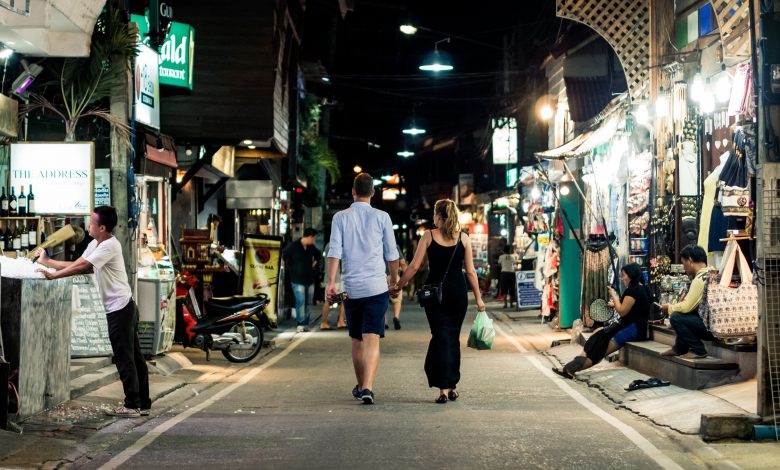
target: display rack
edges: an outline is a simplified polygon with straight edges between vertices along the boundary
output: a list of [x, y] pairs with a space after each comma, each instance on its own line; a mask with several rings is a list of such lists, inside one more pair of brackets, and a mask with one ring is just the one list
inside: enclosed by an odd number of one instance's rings
[[[36, 241], [35, 246], [39, 245], [41, 238], [41, 234], [43, 230], [43, 217], [37, 216], [22, 216], [4, 217], [0, 217], [0, 228], [4, 232], [7, 228], [9, 223], [15, 223], [18, 221], [28, 221], [32, 220], [36, 221]], [[15, 250], [10, 249], [6, 249], [3, 254], [7, 255], [15, 252]]]

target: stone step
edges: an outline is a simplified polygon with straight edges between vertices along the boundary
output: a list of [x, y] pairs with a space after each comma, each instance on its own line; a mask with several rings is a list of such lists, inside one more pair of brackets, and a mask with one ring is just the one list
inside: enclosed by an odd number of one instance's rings
[[70, 368], [70, 380], [72, 381], [87, 374], [96, 372], [97, 371], [112, 364], [112, 357], [91, 357], [89, 358], [72, 358]]
[[119, 380], [119, 375], [115, 365], [111, 364], [93, 372], [84, 375], [70, 381], [70, 398], [73, 399], [84, 395], [113, 382]]
[[673, 346], [675, 341], [676, 335], [673, 329], [668, 326], [650, 325], [649, 334], [650, 332], [649, 339], [668, 346]]
[[620, 354], [621, 362], [631, 368], [648, 375], [670, 381], [675, 385], [688, 389], [698, 390], [745, 380], [740, 374], [740, 368], [738, 363], [711, 356], [703, 359], [687, 359], [678, 356], [674, 357], [660, 356], [661, 352], [667, 350], [669, 346], [655, 341], [627, 342]]

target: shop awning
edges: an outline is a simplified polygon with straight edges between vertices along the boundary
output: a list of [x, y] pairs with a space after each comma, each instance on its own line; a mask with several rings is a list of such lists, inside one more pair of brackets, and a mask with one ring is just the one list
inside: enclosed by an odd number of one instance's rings
[[539, 159], [548, 160], [555, 160], [572, 159], [582, 157], [592, 152], [595, 148], [608, 142], [616, 134], [620, 120], [619, 116], [615, 115], [605, 120], [595, 129], [582, 133], [567, 143], [557, 148], [542, 152], [534, 153]]
[[148, 159], [168, 167], [174, 168], [178, 167], [176, 159], [176, 155], [174, 151], [166, 149], [159, 149], [155, 147], [147, 144], [145, 147], [146, 149], [146, 155]]

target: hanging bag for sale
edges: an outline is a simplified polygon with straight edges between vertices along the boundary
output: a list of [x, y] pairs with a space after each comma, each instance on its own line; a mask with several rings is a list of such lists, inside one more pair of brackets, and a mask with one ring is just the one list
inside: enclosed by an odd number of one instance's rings
[[[713, 335], [718, 339], [752, 336], [756, 336], [758, 325], [758, 289], [752, 282], [752, 274], [748, 262], [736, 241], [730, 240], [726, 250], [728, 257], [724, 261], [723, 267], [720, 276], [710, 276], [710, 283], [707, 287], [705, 310], [708, 318], [704, 318], [705, 323]], [[739, 272], [741, 283], [736, 287], [731, 287], [735, 264]]]
[[750, 206], [751, 202], [750, 187], [727, 186], [723, 186], [719, 192], [718, 198], [723, 214], [728, 217], [744, 217], [750, 215], [751, 211]]

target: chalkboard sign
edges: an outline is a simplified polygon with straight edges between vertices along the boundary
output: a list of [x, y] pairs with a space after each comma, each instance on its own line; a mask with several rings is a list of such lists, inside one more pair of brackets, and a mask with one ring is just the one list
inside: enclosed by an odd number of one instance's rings
[[97, 285], [94, 275], [79, 275], [73, 277], [73, 310], [71, 322], [71, 357], [85, 357], [108, 356], [112, 355], [112, 350], [109, 338], [105, 309]]
[[535, 271], [516, 271], [517, 287], [517, 305], [519, 309], [524, 309], [541, 308], [541, 292], [535, 286]]

